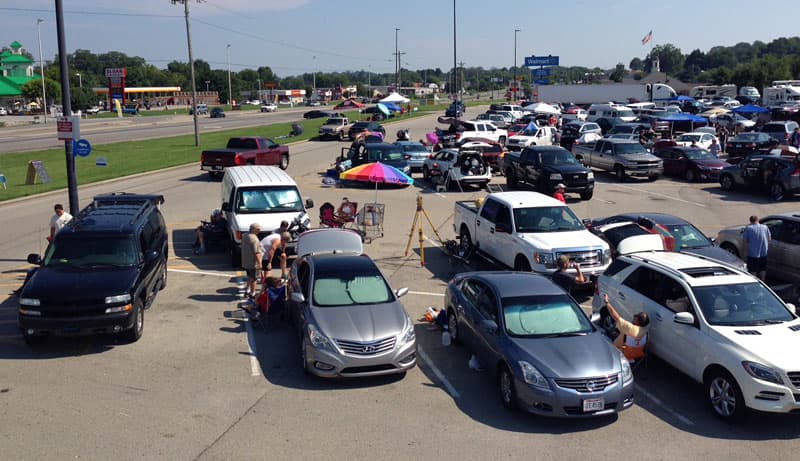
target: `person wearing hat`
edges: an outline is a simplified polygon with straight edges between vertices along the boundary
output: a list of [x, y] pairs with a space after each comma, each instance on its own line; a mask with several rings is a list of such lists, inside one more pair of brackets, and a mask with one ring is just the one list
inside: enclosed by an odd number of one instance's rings
[[562, 183], [560, 183], [556, 185], [555, 190], [553, 194], [553, 198], [554, 198], [562, 202], [562, 203], [566, 203], [566, 201], [564, 195], [563, 195], [566, 190], [566, 186]]
[[247, 277], [246, 294], [251, 297], [255, 295], [256, 280], [260, 279], [262, 263], [263, 251], [258, 235], [261, 230], [261, 226], [257, 223], [252, 223], [249, 228], [249, 233], [242, 237], [241, 254], [241, 260], [242, 268], [246, 270]]

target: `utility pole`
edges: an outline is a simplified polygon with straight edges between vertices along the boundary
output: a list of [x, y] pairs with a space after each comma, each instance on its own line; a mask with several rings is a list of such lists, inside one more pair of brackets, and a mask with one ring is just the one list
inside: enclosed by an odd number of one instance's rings
[[517, 95], [517, 84], [518, 86], [517, 79], [517, 33], [520, 32], [520, 29], [514, 29], [514, 59], [513, 82], [513, 104], [518, 100]]
[[[63, 115], [70, 118], [72, 114], [71, 107], [71, 101], [69, 81], [68, 67], [63, 16], [63, 7], [62, 0], [55, 0], [56, 20], [58, 43], [58, 49], [60, 73], [60, 77], [62, 89], [62, 99]], [[68, 187], [68, 191], [70, 214], [76, 217], [80, 210], [77, 186], [77, 181], [74, 156], [72, 150], [73, 139], [68, 139], [64, 141]]]
[[[453, 0], [453, 69], [452, 74], [454, 86], [455, 87], [457, 53], [456, 26], [456, 0]], [[451, 90], [454, 95], [453, 99], [453, 103], [458, 103], [458, 94], [453, 90]], [[458, 112], [456, 111], [456, 115], [455, 120], [458, 121]]]
[[231, 78], [230, 55], [230, 51], [231, 45], [227, 43], [226, 52], [227, 57], [228, 85], [228, 104], [233, 104], [232, 95]]
[[395, 60], [395, 91], [399, 93], [399, 77], [400, 61], [400, 57], [398, 45], [398, 33], [400, 29], [396, 27], [395, 42], [395, 54], [394, 52]]
[[313, 64], [313, 82], [311, 99], [317, 99], [315, 98], [316, 88], [316, 61], [316, 56], [312, 56]]
[[459, 94], [463, 94], [464, 76], [464, 62], [462, 61], [458, 63], [460, 70], [461, 77], [459, 86], [458, 91], [459, 89]]
[[192, 90], [192, 110], [194, 127], [195, 143], [195, 147], [200, 145], [199, 129], [197, 111], [197, 94], [195, 78], [195, 73], [193, 55], [191, 41], [189, 10], [189, 0], [171, 0], [172, 4], [180, 3], [184, 3], [184, 9], [187, 38], [187, 42]]
[[44, 71], [43, 66], [43, 61], [42, 44], [41, 39], [40, 24], [45, 21], [42, 17], [37, 20], [37, 33], [39, 49], [40, 65], [40, 71], [42, 83], [42, 102], [44, 118], [44, 123], [47, 123], [47, 112], [48, 108], [46, 100], [45, 79]]
[[76, 73], [76, 75], [79, 79], [79, 88], [82, 88], [82, 77], [81, 73]]

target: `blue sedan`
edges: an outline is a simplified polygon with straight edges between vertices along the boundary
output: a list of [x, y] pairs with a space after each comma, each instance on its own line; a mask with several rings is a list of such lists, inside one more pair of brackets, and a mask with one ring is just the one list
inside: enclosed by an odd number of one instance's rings
[[462, 343], [477, 356], [480, 362], [497, 381], [501, 401], [509, 409], [519, 409], [540, 415], [562, 417], [586, 417], [612, 414], [629, 408], [633, 403], [633, 373], [628, 362], [606, 337], [591, 322], [572, 298], [547, 278], [527, 272], [492, 272], [465, 272], [456, 276], [447, 286], [445, 297], [449, 332], [453, 341]]

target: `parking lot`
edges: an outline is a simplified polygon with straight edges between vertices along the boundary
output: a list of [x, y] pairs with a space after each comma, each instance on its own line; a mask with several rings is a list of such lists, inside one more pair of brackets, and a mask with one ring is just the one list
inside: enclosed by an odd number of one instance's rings
[[[0, 440], [0, 459], [72, 458], [269, 459], [309, 458], [462, 459], [600, 459], [633, 452], [647, 459], [792, 459], [799, 446], [800, 425], [794, 416], [758, 414], [735, 426], [717, 421], [705, 406], [702, 387], [657, 359], [636, 371], [636, 404], [621, 415], [588, 420], [557, 420], [510, 413], [502, 408], [493, 376], [468, 368], [470, 354], [460, 346], [442, 346], [441, 334], [420, 320], [428, 306], [441, 307], [445, 285], [455, 272], [496, 269], [485, 262], [460, 263], [445, 255], [425, 221], [425, 265], [421, 267], [418, 235], [411, 235], [411, 252], [405, 255], [415, 211], [415, 198], [421, 193], [425, 210], [443, 238], [455, 238], [451, 223], [454, 201], [483, 197], [483, 189], [437, 193], [417, 174], [417, 184], [404, 189], [335, 188], [322, 184], [323, 173], [344, 145], [336, 142], [309, 142], [293, 146], [289, 170], [305, 196], [315, 201], [311, 222], [318, 224], [318, 207], [327, 201], [337, 205], [344, 195], [361, 204], [374, 201], [386, 204], [385, 236], [366, 245], [366, 251], [378, 264], [394, 288], [409, 287], [409, 294], [401, 300], [416, 324], [419, 366], [402, 377], [326, 381], [307, 376], [301, 370], [297, 339], [286, 324], [273, 323], [266, 332], [254, 329], [238, 311], [233, 269], [225, 252], [213, 249], [204, 255], [192, 255], [193, 230], [219, 203], [219, 182], [211, 181], [193, 165], [80, 189], [83, 204], [97, 193], [115, 191], [165, 194], [163, 210], [170, 232], [169, 285], [146, 314], [143, 339], [130, 345], [105, 337], [56, 339], [34, 349], [27, 348], [16, 328], [16, 297], [3, 294], [0, 311], [0, 406], [4, 427]], [[598, 171], [595, 198], [584, 202], [568, 196], [568, 204], [580, 218], [597, 218], [622, 212], [659, 211], [682, 216], [713, 238], [722, 227], [745, 223], [748, 216], [798, 210], [797, 198], [774, 204], [764, 196], [720, 190], [719, 184], [670, 180], [617, 182], [612, 176]], [[52, 203], [67, 201], [63, 193], [0, 205], [4, 230], [0, 238], [0, 290], [8, 294], [22, 282], [28, 253], [41, 252]], [[433, 116], [404, 123], [418, 139], [434, 125]], [[388, 139], [401, 126], [387, 126]], [[492, 181], [504, 186], [504, 177]]]

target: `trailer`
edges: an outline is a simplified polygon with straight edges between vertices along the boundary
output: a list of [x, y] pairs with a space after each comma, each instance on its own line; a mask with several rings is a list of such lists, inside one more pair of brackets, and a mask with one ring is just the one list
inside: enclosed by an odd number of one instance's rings
[[657, 84], [586, 84], [564, 85], [540, 85], [535, 87], [534, 92], [537, 100], [543, 102], [573, 103], [579, 105], [587, 105], [597, 103], [605, 103], [614, 102], [623, 103], [647, 101], [662, 102], [675, 98], [677, 94], [673, 88], [668, 85], [656, 83]]

